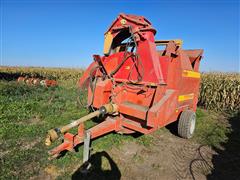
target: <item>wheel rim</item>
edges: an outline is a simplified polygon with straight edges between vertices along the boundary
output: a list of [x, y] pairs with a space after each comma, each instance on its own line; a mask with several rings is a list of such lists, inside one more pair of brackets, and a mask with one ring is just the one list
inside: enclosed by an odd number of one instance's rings
[[190, 129], [190, 134], [192, 135], [195, 129], [195, 126], [196, 120], [195, 116], [192, 116], [191, 120]]

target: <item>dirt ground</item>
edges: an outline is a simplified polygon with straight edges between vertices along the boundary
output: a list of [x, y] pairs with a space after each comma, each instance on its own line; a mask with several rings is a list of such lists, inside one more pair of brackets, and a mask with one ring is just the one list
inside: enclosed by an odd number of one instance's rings
[[168, 131], [162, 131], [151, 134], [152, 140], [150, 145], [146, 147], [146, 146], [133, 142], [126, 142], [118, 148], [115, 147], [107, 152], [98, 152], [92, 155], [91, 161], [93, 164], [93, 169], [87, 174], [83, 174], [80, 167], [73, 175], [71, 179], [124, 179], [170, 179], [207, 179], [206, 177], [211, 171], [213, 166], [211, 162], [213, 155], [217, 153], [207, 146], [202, 146], [191, 141], [180, 138], [176, 136]]
[[[231, 124], [233, 130], [229, 137], [230, 142], [224, 143], [220, 151], [219, 149], [214, 150], [208, 146], [206, 146], [196, 143], [196, 141], [183, 139], [179, 137], [169, 129], [165, 128], [155, 132], [148, 136], [150, 140], [147, 145], [141, 144], [136, 141], [129, 141], [125, 142], [118, 147], [114, 147], [106, 151], [98, 152], [93, 152], [90, 159], [92, 166], [89, 172], [84, 171], [84, 165], [74, 165], [71, 177], [72, 180], [79, 179], [104, 179], [125, 180], [129, 179], [134, 180], [147, 180], [145, 179], [157, 180], [161, 179], [168, 180], [183, 180], [228, 179], [238, 179], [240, 172], [240, 158], [239, 151], [235, 151], [239, 148], [239, 141], [235, 139], [239, 134], [239, 130], [240, 124], [237, 119], [229, 120], [229, 123], [234, 122], [234, 124]], [[46, 169], [44, 173], [35, 179], [53, 179], [61, 174], [58, 170], [51, 166]]]

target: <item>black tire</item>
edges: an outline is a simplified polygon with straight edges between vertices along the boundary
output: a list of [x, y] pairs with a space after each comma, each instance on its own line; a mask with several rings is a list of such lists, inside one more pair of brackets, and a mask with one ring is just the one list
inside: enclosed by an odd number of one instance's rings
[[194, 111], [190, 110], [187, 110], [182, 112], [179, 118], [178, 125], [178, 132], [179, 136], [181, 136], [183, 138], [188, 139], [192, 137], [194, 133], [196, 121], [196, 115]]

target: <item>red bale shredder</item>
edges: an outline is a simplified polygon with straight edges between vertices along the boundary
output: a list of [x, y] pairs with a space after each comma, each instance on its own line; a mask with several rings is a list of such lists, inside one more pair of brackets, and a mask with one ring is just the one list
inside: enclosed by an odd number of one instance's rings
[[[84, 143], [84, 152], [83, 161], [86, 162], [89, 157], [89, 148], [90, 140], [111, 132], [115, 132], [123, 134], [138, 132], [145, 134], [150, 133], [173, 122], [178, 121], [178, 132], [181, 137], [186, 138], [191, 138], [195, 128], [196, 117], [195, 113], [198, 100], [200, 78], [199, 67], [200, 62], [203, 53], [203, 49], [189, 50], [182, 50], [182, 40], [155, 40], [156, 31], [148, 20], [142, 16], [120, 14], [105, 33], [104, 40], [104, 56], [93, 55], [93, 61], [84, 73], [78, 83], [80, 88], [84, 87], [88, 87], [88, 106], [93, 112], [65, 126], [49, 130], [46, 139], [46, 145], [49, 145], [63, 134], [64, 139], [63, 143], [51, 150], [49, 154], [56, 158], [63, 150], [73, 151], [74, 147], [81, 143]], [[101, 122], [92, 128], [84, 130], [84, 121], [100, 116], [103, 117]], [[67, 131], [74, 127], [78, 127], [78, 134], [72, 134]], [[157, 50], [157, 46], [163, 46], [162, 50]]]

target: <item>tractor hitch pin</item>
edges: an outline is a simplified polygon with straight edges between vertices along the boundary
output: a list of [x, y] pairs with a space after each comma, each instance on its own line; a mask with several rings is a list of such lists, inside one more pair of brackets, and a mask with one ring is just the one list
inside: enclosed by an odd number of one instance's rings
[[45, 140], [45, 145], [48, 146], [49, 146], [56, 140], [60, 137], [60, 135], [65, 133], [71, 129], [88, 120], [100, 115], [104, 115], [108, 113], [111, 114], [117, 112], [117, 105], [115, 104], [110, 103], [105, 105], [104, 105], [99, 108], [99, 110], [93, 112], [79, 119], [74, 121], [71, 123], [61, 127], [62, 128], [57, 128], [51, 129], [47, 132], [47, 136]]

